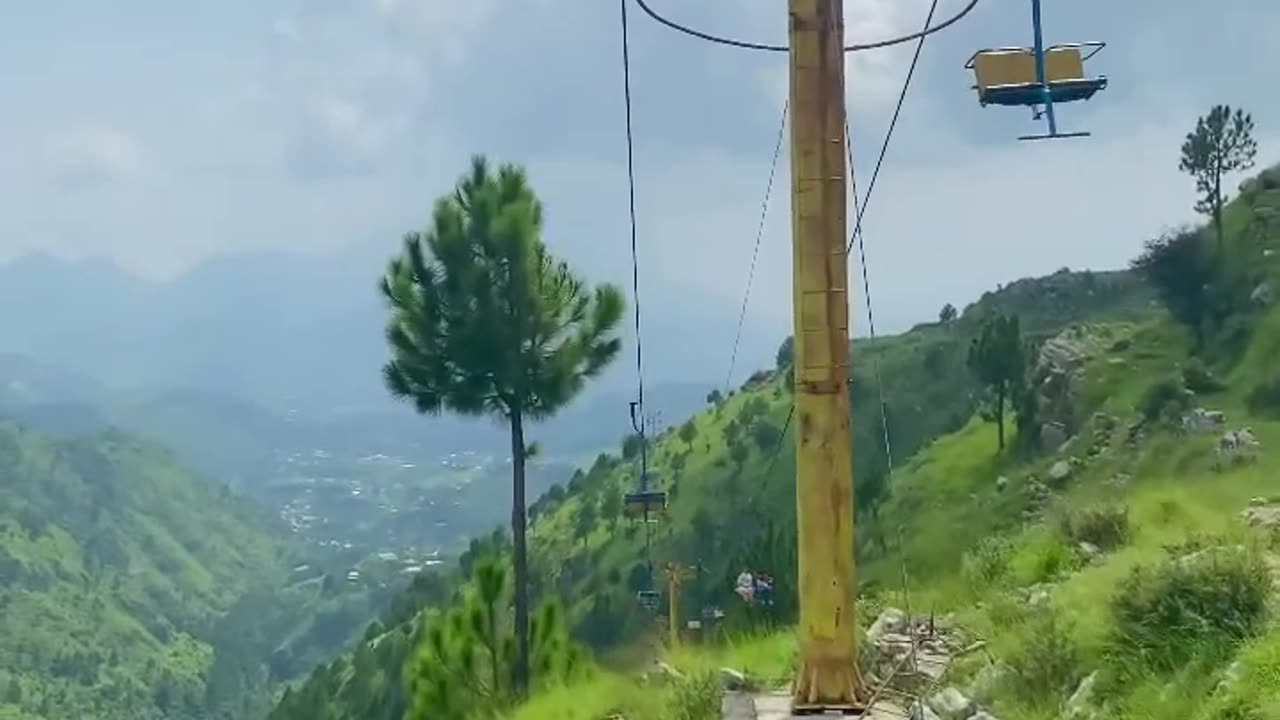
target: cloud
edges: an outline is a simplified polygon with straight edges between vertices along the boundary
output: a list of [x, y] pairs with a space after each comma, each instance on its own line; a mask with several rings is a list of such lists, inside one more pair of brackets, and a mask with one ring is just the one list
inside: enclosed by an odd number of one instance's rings
[[[118, 22], [109, 32], [60, 37], [54, 47], [8, 43], [0, 49], [0, 64], [17, 68], [49, 60], [40, 81], [16, 78], [0, 128], [16, 149], [0, 158], [0, 190], [14, 210], [0, 214], [0, 254], [34, 247], [111, 255], [132, 268], [165, 274], [219, 252], [282, 247], [303, 253], [351, 245], [377, 255], [393, 250], [401, 233], [424, 223], [433, 199], [449, 190], [472, 151], [527, 164], [548, 209], [548, 241], [590, 277], [630, 284], [617, 4], [588, 0], [309, 0], [288, 10], [257, 4], [203, 14], [198, 35], [169, 15], [144, 27]], [[1018, 143], [1012, 138], [1035, 128], [1024, 109], [978, 108], [962, 61], [977, 47], [1027, 43], [1031, 32], [1026, 4], [985, 1], [961, 24], [928, 40], [879, 180], [865, 229], [881, 332], [931, 317], [943, 302], [964, 303], [999, 282], [1064, 266], [1120, 266], [1159, 228], [1190, 217], [1190, 185], [1175, 169], [1180, 136], [1213, 101], [1245, 105], [1258, 120], [1264, 159], [1275, 158], [1280, 102], [1255, 90], [1280, 59], [1280, 46], [1261, 37], [1280, 20], [1280, 6], [1260, 0], [1223, 0], [1212, 7], [1174, 3], [1153, 16], [1149, 4], [1086, 0], [1055, 4], [1045, 23], [1051, 41], [1109, 39], [1113, 44], [1095, 63], [1113, 82], [1096, 100], [1063, 109], [1063, 126], [1095, 131], [1092, 139], [1040, 146]], [[646, 341], [680, 347], [679, 330], [726, 351], [742, 301], [787, 78], [786, 55], [716, 47], [677, 34], [636, 13], [631, 37], [642, 288], [647, 310]], [[749, 303], [743, 366], [766, 360], [791, 323], [787, 158], [779, 166]], [[856, 169], [865, 189], [914, 47], [908, 44], [846, 58]], [[707, 31], [772, 43], [786, 42], [785, 5], [757, 0], [650, 0], [658, 10]], [[918, 31], [932, 0], [845, 0], [850, 42]], [[179, 35], [162, 64], [120, 49]], [[952, 16], [963, 0], [941, 0], [935, 20]], [[1250, 41], [1204, 29], [1230, 26]], [[101, 9], [93, 21], [109, 23], [116, 15]]]
[[44, 159], [46, 172], [56, 186], [63, 190], [93, 190], [124, 181], [139, 174], [143, 167], [142, 150], [133, 138], [121, 131], [105, 127], [86, 126], [55, 132], [45, 138]]

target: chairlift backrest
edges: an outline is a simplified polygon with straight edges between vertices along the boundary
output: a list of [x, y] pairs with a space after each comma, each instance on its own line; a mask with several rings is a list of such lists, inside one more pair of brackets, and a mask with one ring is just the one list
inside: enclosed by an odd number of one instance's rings
[[[1001, 48], [980, 51], [973, 56], [972, 65], [978, 87], [985, 90], [993, 87], [1038, 84], [1035, 54], [1031, 48]], [[1055, 46], [1045, 50], [1045, 74], [1047, 83], [1084, 80], [1085, 76], [1080, 46]]]

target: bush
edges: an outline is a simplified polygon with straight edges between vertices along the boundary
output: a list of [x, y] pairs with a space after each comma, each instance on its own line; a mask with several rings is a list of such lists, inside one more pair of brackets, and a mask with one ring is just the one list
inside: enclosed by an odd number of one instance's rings
[[1005, 537], [986, 537], [974, 549], [966, 553], [962, 560], [962, 572], [965, 579], [972, 587], [979, 588], [998, 582], [1007, 574], [1012, 553], [1012, 545]]
[[1018, 645], [1009, 662], [1014, 671], [1010, 680], [1013, 690], [1024, 700], [1039, 706], [1056, 706], [1059, 700], [1074, 690], [1082, 676], [1081, 654], [1074, 641], [1074, 629], [1069, 622], [1051, 608], [1037, 613], [1021, 627]]
[[1254, 634], [1265, 620], [1267, 602], [1271, 587], [1266, 567], [1256, 554], [1240, 549], [1220, 547], [1181, 557], [1171, 557], [1155, 568], [1138, 567], [1121, 583], [1111, 601], [1113, 624], [1110, 652], [1117, 670], [1124, 674], [1143, 674], [1144, 670], [1169, 672], [1182, 667], [1202, 652], [1237, 644]]
[[1157, 381], [1149, 386], [1139, 401], [1137, 409], [1147, 421], [1155, 421], [1161, 419], [1168, 419], [1179, 416], [1190, 404], [1183, 385], [1178, 379], [1168, 378]]
[[1275, 417], [1280, 415], [1280, 375], [1258, 384], [1251, 391], [1246, 400], [1249, 411], [1254, 415]]
[[1226, 389], [1226, 385], [1212, 374], [1199, 358], [1192, 358], [1183, 366], [1182, 377], [1186, 388], [1196, 393], [1210, 394], [1220, 392]]
[[1096, 506], [1072, 513], [1063, 519], [1063, 533], [1074, 543], [1089, 543], [1103, 550], [1111, 550], [1121, 546], [1128, 542], [1131, 530], [1127, 505], [1114, 505], [1112, 506]]
[[1063, 575], [1073, 571], [1081, 566], [1081, 559], [1073, 547], [1069, 546], [1065, 537], [1059, 531], [1045, 533], [1032, 539], [1020, 548], [1017, 557], [1010, 562], [1019, 583], [1030, 584], [1055, 581]]
[[718, 720], [721, 712], [721, 688], [719, 676], [715, 671], [705, 670], [693, 674], [687, 678], [675, 681], [670, 690], [663, 717], [675, 720]]

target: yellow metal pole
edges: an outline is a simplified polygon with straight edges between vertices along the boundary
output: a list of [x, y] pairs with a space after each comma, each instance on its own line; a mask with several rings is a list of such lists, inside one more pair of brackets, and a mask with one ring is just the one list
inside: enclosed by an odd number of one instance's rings
[[669, 619], [670, 647], [674, 649], [680, 644], [678, 630], [679, 624], [679, 578], [677, 574], [678, 568], [669, 565], [668, 570], [669, 594]]
[[686, 569], [678, 564], [670, 563], [666, 567], [669, 586], [669, 621], [670, 647], [674, 649], [680, 644], [679, 630], [679, 600], [682, 583], [686, 576]]
[[794, 325], [799, 609], [799, 665], [793, 683], [792, 707], [796, 712], [832, 710], [860, 711], [867, 697], [856, 663], [856, 634], [852, 456], [848, 389], [849, 337], [846, 242], [846, 190], [843, 19], [842, 0], [789, 0]]

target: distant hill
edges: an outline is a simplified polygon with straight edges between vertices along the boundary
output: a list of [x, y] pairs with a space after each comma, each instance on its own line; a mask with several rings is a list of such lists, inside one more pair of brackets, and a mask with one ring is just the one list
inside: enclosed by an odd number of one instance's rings
[[[376, 282], [399, 241], [391, 240], [383, 254], [362, 246], [339, 254], [263, 252], [216, 256], [167, 281], [147, 281], [100, 260], [65, 260], [43, 255], [24, 256], [0, 265], [0, 353], [10, 353], [70, 371], [108, 388], [188, 388], [240, 398], [276, 413], [329, 414], [339, 410], [378, 414], [398, 411], [381, 385], [380, 369], [387, 355], [384, 331], [386, 312]], [[691, 308], [663, 322], [671, 331], [647, 340], [655, 357], [680, 357], [678, 382], [719, 376], [728, 358], [719, 352], [686, 357], [676, 351], [684, 330], [710, 326], [728, 331], [732, 326], [729, 309]], [[623, 392], [634, 383], [629, 367], [621, 362], [588, 392]], [[761, 340], [749, 327], [743, 337], [743, 353]], [[654, 386], [677, 378], [668, 375], [648, 378]]]

